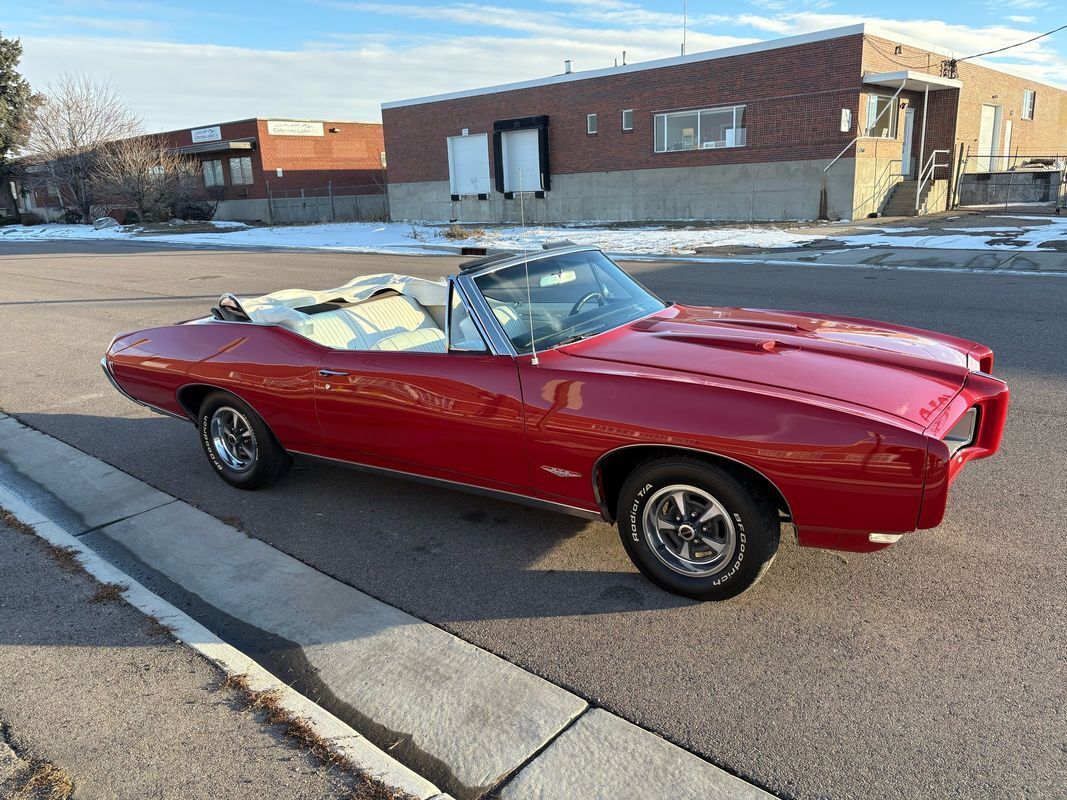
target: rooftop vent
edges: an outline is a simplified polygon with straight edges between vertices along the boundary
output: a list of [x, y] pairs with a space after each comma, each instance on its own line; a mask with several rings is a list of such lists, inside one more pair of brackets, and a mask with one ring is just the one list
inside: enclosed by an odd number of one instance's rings
[[572, 63], [569, 59], [564, 61], [564, 73], [569, 75], [572, 71]]

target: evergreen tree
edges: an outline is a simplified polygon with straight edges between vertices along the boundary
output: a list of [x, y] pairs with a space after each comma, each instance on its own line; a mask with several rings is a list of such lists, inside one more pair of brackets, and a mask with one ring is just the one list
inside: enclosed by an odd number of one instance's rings
[[10, 185], [15, 175], [14, 161], [19, 151], [28, 141], [35, 111], [41, 98], [33, 93], [28, 83], [17, 70], [22, 54], [22, 45], [18, 39], [5, 39], [0, 32], [0, 198], [0, 209], [12, 214], [18, 212]]

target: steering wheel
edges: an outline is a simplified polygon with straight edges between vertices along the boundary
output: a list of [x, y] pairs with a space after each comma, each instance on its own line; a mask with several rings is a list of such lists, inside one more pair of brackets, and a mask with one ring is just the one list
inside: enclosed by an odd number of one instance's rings
[[590, 291], [581, 297], [573, 306], [568, 315], [569, 316], [574, 316], [579, 313], [584, 305], [591, 300], [596, 299], [599, 306], [603, 307], [606, 303], [603, 294], [599, 291]]

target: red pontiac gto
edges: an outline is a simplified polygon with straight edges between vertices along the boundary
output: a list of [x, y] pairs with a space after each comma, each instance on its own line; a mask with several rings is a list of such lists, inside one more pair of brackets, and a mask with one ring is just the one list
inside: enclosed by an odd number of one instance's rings
[[912, 530], [936, 527], [943, 518], [950, 484], [965, 462], [994, 454], [1000, 444], [1008, 403], [1008, 387], [991, 375], [994, 354], [984, 345], [937, 333], [857, 319], [749, 309], [695, 307], [663, 302], [643, 288], [596, 248], [564, 246], [529, 254], [501, 254], [466, 263], [458, 274], [440, 282], [396, 275], [370, 275], [328, 291], [289, 290], [246, 300], [224, 295], [210, 317], [116, 336], [101, 364], [117, 389], [135, 402], [197, 423], [204, 452], [218, 476], [240, 489], [263, 487], [284, 475], [294, 454], [317, 457], [615, 522], [630, 558], [647, 577], [672, 592], [714, 601], [737, 595], [758, 580], [774, 558], [783, 521], [793, 523], [800, 545], [856, 551], [880, 550]]

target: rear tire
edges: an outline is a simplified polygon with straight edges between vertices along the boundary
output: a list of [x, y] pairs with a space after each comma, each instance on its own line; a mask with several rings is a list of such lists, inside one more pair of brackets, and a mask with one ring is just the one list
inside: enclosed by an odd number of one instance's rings
[[221, 478], [234, 487], [246, 490], [257, 489], [271, 484], [285, 475], [291, 464], [291, 456], [283, 449], [265, 423], [249, 405], [235, 396], [221, 391], [209, 394], [200, 405], [198, 424], [200, 443], [212, 467]]
[[632, 561], [646, 577], [670, 592], [701, 600], [723, 600], [739, 595], [755, 584], [770, 567], [779, 545], [780, 525], [777, 506], [759, 483], [735, 475], [697, 458], [667, 457], [646, 461], [633, 471], [621, 489], [617, 517], [621, 539]]

